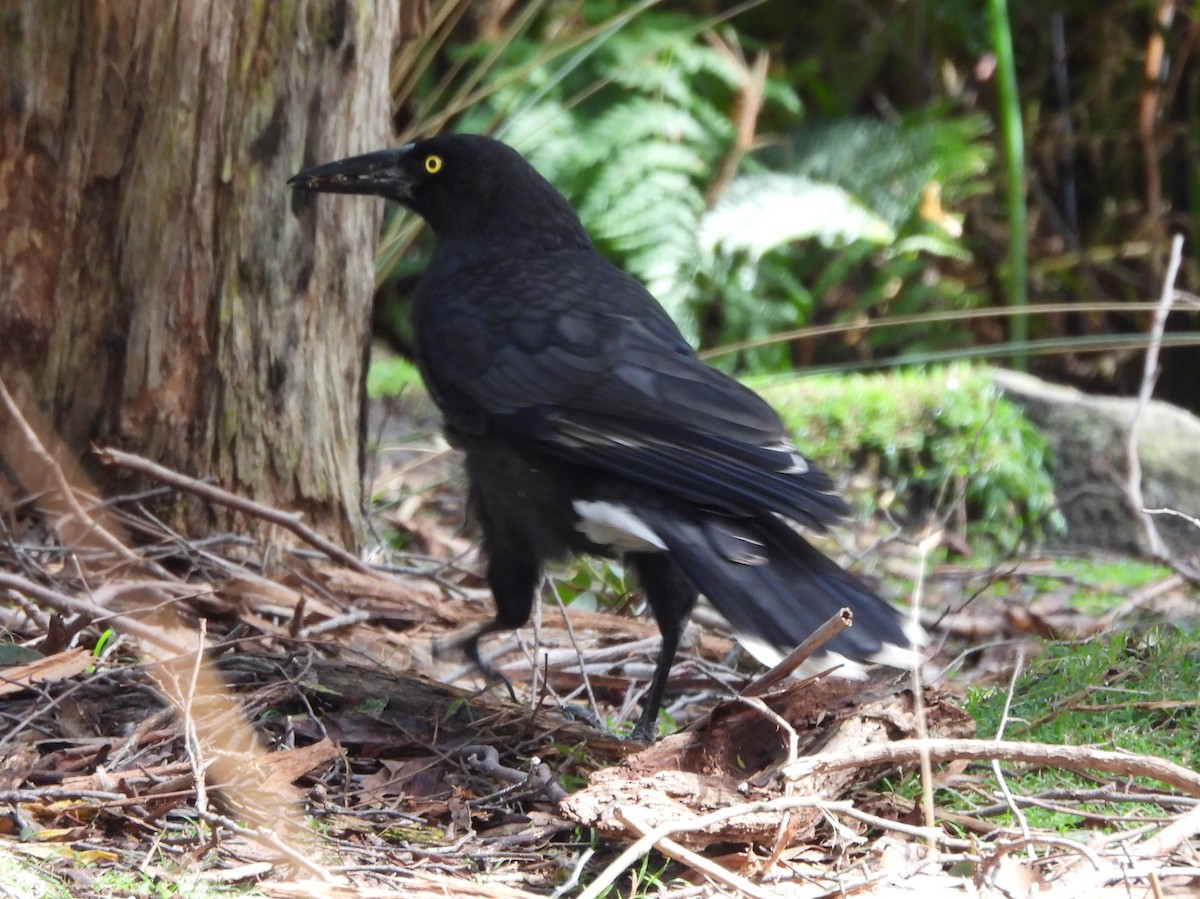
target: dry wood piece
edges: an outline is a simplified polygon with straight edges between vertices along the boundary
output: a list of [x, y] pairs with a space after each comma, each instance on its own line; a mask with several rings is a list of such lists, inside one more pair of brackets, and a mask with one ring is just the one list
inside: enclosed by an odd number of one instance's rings
[[[719, 808], [778, 797], [786, 786], [779, 774], [787, 752], [787, 738], [771, 719], [737, 701], [718, 705], [706, 726], [671, 736], [592, 776], [588, 787], [568, 798], [561, 806], [569, 818], [612, 835], [627, 833], [620, 811], [626, 806], [638, 806], [640, 818], [649, 827], [699, 816]], [[880, 676], [867, 684], [834, 678], [790, 683], [780, 692], [762, 697], [766, 705], [797, 732], [801, 756], [820, 750], [828, 752], [887, 743], [916, 732], [911, 693], [893, 674]], [[742, 842], [771, 846], [780, 828], [781, 811], [752, 813], [699, 831], [677, 835], [683, 846], [696, 847], [715, 842]], [[833, 801], [885, 764], [876, 765], [841, 769], [805, 783], [805, 792]], [[931, 732], [958, 736], [971, 732], [973, 726], [964, 714], [930, 693], [925, 699]], [[808, 808], [792, 812], [793, 842], [808, 839], [821, 816], [820, 809]]]

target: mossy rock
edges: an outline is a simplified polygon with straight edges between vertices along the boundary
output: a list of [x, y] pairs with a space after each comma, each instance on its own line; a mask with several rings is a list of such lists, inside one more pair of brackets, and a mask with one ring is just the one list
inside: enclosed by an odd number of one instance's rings
[[[1137, 403], [1133, 398], [1090, 395], [1022, 373], [994, 370], [991, 378], [1011, 402], [1018, 403], [1046, 436], [1055, 460], [1055, 486], [1068, 527], [1068, 545], [1146, 555], [1150, 552], [1145, 527], [1130, 505], [1128, 494], [1127, 442]], [[1145, 507], [1167, 509], [1200, 519], [1200, 419], [1171, 404], [1152, 400], [1141, 415], [1138, 448]], [[1200, 530], [1187, 518], [1169, 515], [1155, 516], [1156, 526], [1172, 552], [1182, 558], [1200, 559]]]

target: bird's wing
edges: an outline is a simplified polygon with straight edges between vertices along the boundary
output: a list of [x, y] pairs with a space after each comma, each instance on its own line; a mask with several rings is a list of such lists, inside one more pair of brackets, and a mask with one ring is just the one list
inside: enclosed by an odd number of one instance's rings
[[695, 502], [736, 513], [770, 509], [806, 525], [821, 527], [846, 511], [828, 476], [805, 460], [790, 440], [776, 413], [758, 396], [734, 380], [703, 364], [690, 353], [666, 353], [638, 323], [627, 323], [620, 333], [621, 350], [612, 368], [587, 391], [569, 402], [528, 406], [512, 417], [510, 426], [545, 443], [552, 453], [582, 462]]
[[[774, 410], [748, 388], [699, 361], [659, 304], [639, 284], [592, 255], [586, 264], [558, 265], [552, 273], [553, 293], [540, 287], [547, 275], [525, 265], [522, 281], [507, 280], [502, 303], [446, 291], [435, 317], [435, 329], [445, 329], [444, 338], [428, 334], [425, 341], [436, 347], [453, 338], [461, 352], [451, 361], [443, 354], [426, 366], [428, 379], [451, 426], [475, 432], [491, 429], [535, 442], [558, 458], [604, 470], [683, 498], [734, 513], [770, 509], [809, 526], [820, 526], [844, 513], [844, 503], [832, 493], [831, 479], [800, 456]], [[501, 271], [488, 278], [472, 277], [469, 289], [495, 297]], [[465, 311], [456, 325], [454, 308], [473, 310], [470, 322]]]

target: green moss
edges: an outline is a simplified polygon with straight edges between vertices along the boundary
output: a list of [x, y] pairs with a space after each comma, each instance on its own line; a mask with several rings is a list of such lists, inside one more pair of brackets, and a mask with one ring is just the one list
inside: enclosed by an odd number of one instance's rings
[[367, 388], [368, 396], [374, 399], [399, 396], [409, 387], [419, 387], [423, 384], [419, 373], [414, 364], [403, 358], [396, 356], [389, 356], [385, 358], [372, 358], [367, 375]]
[[[1165, 626], [1140, 635], [1115, 634], [1103, 639], [1048, 645], [1045, 653], [1027, 666], [1012, 689], [1013, 699], [1002, 738], [1062, 745], [1079, 745], [1157, 756], [1194, 768], [1200, 760], [1195, 734], [1200, 731], [1200, 710], [1196, 703], [1196, 685], [1200, 678], [1200, 633]], [[1018, 769], [1006, 764], [1008, 785], [1016, 795], [1027, 796], [1053, 789], [1090, 790], [1097, 786], [1094, 780], [1057, 768]], [[980, 738], [997, 736], [1008, 688], [970, 689], [965, 708], [976, 721]], [[1162, 814], [1156, 805], [1096, 802], [1073, 805], [1080, 811], [1120, 818]], [[1060, 829], [1079, 827], [1081, 815], [1029, 807], [1026, 812], [1032, 826]], [[1133, 788], [1161, 789], [1159, 782], [1133, 777]], [[980, 779], [979, 788], [992, 795], [997, 786], [989, 773]], [[950, 806], [965, 805], [949, 799]]]

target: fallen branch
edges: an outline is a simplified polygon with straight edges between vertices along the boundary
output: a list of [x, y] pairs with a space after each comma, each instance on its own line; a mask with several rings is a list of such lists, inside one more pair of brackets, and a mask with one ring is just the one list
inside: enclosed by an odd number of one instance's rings
[[913, 740], [909, 739], [848, 751], [806, 757], [782, 769], [785, 776], [797, 779], [849, 768], [859, 768], [885, 764], [908, 764], [918, 762], [925, 752], [934, 763], [961, 760], [1002, 760], [1070, 769], [1089, 769], [1128, 776], [1140, 776], [1157, 780], [1191, 796], [1200, 797], [1200, 774], [1173, 762], [1157, 757], [1094, 749], [1090, 747], [990, 740], [952, 739]]
[[323, 553], [332, 560], [363, 574], [375, 574], [372, 568], [352, 553], [322, 537], [304, 523], [300, 514], [282, 511], [180, 473], [137, 455], [112, 448], [98, 448], [94, 450], [104, 464], [113, 465], [145, 475], [163, 483], [188, 492], [207, 500], [280, 526]]
[[1131, 851], [1135, 856], [1143, 859], [1162, 858], [1170, 855], [1184, 843], [1200, 832], [1200, 806], [1197, 806], [1177, 817], [1173, 822], [1162, 829], [1158, 834], [1139, 843]]

